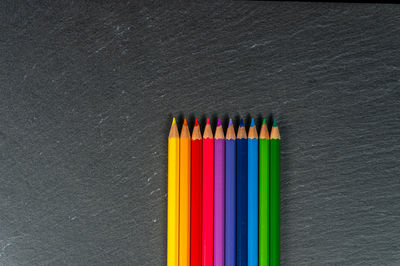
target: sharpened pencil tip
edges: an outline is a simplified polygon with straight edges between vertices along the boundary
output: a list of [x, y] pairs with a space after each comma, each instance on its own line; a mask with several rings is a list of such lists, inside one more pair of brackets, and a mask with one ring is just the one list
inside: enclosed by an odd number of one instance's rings
[[173, 118], [172, 125], [176, 124], [176, 120], [174, 116]]
[[277, 124], [277, 120], [275, 118], [273, 122], [273, 127], [277, 127], [278, 125]]
[[240, 127], [244, 127], [244, 122], [242, 118], [240, 121]]
[[206, 124], [210, 124], [210, 120], [211, 119], [207, 118]]
[[232, 125], [233, 123], [231, 118], [229, 119], [229, 123], [228, 127]]
[[221, 126], [221, 121], [219, 117], [218, 119], [217, 126]]
[[262, 122], [263, 125], [266, 125], [267, 123], [265, 117]]
[[253, 117], [251, 120], [251, 127], [254, 127], [255, 126], [255, 122]]
[[187, 119], [185, 117], [184, 120], [183, 125], [187, 126], [188, 124], [187, 123]]
[[195, 121], [195, 126], [198, 126], [199, 124], [197, 117]]

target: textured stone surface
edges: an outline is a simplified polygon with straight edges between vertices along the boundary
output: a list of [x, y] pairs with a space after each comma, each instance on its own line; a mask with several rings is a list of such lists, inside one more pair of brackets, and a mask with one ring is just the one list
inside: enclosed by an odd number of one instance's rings
[[190, 115], [192, 124], [194, 115], [205, 116], [228, 116], [273, 116], [278, 118], [282, 139], [282, 262], [286, 265], [400, 265], [400, 117], [400, 50], [400, 6], [355, 4], [289, 3], [159, 4], [138, 5], [133, 2], [121, 1], [117, 4], [52, 1], [47, 3], [10, 1], [1, 8], [0, 49], [0, 265], [166, 265], [167, 136], [172, 115]]

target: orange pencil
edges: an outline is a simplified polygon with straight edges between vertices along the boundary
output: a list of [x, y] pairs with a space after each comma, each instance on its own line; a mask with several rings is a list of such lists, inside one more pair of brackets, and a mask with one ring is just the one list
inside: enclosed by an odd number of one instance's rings
[[190, 266], [190, 199], [191, 163], [191, 140], [187, 122], [185, 117], [182, 128], [180, 138], [180, 189], [179, 206], [180, 210], [179, 221], [179, 266]]

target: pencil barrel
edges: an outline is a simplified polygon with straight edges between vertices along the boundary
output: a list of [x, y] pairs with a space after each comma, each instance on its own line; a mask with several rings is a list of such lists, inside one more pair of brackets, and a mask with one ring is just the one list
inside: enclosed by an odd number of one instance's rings
[[179, 228], [179, 162], [179, 138], [170, 138], [168, 141], [168, 199], [167, 234], [167, 266], [174, 266], [178, 265], [178, 254], [179, 246], [178, 248]]
[[269, 266], [269, 218], [270, 220], [269, 211], [269, 191], [270, 187], [269, 184], [270, 180], [269, 176], [270, 168], [270, 152], [269, 148], [270, 144], [270, 140], [266, 139], [260, 139], [259, 142], [259, 266]]
[[179, 230], [179, 265], [184, 266], [190, 266], [190, 193], [191, 189], [190, 185], [191, 177], [190, 179], [191, 170], [190, 172], [191, 162], [191, 142], [190, 138], [180, 138], [180, 152], [179, 157], [180, 161], [179, 165], [180, 169], [179, 176]]
[[248, 266], [258, 266], [258, 139], [248, 139]]
[[247, 265], [247, 218], [248, 214], [247, 209], [247, 192], [248, 182], [247, 177], [248, 173], [247, 156], [247, 139], [237, 139], [237, 192], [237, 212], [236, 221], [237, 231], [236, 238], [237, 236], [236, 258], [237, 266], [243, 266]]
[[214, 154], [214, 150], [213, 139], [209, 138], [203, 138], [203, 180], [202, 203], [202, 265], [204, 266], [213, 265], [213, 217], [214, 187], [213, 170], [214, 164], [213, 160]]
[[191, 155], [192, 153], [191, 168], [191, 222], [190, 255], [191, 266], [201, 266], [201, 214], [201, 210], [202, 172], [202, 139], [192, 140]]

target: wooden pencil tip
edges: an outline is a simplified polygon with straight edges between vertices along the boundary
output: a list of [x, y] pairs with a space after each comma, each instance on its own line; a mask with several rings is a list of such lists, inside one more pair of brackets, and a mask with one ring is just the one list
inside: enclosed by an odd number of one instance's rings
[[199, 123], [197, 117], [195, 121], [195, 126], [199, 126]]
[[183, 125], [187, 126], [188, 124], [187, 123], [187, 119], [185, 117], [184, 120]]

